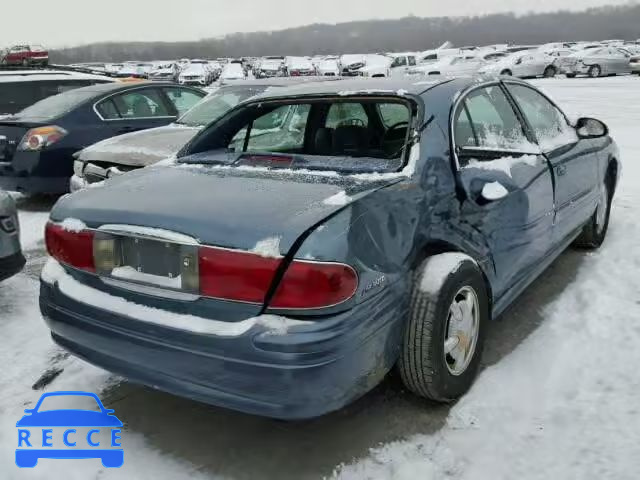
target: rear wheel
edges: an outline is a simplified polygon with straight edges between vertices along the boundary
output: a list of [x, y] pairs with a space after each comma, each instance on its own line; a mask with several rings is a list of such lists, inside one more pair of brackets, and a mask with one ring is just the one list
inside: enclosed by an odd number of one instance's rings
[[[416, 272], [412, 293], [410, 315], [405, 334], [399, 368], [403, 381], [407, 388], [419, 396], [441, 402], [448, 402], [458, 398], [468, 391], [476, 377], [484, 342], [484, 326], [489, 317], [488, 298], [484, 280], [476, 264], [470, 257], [462, 258], [456, 253], [446, 253], [428, 258]], [[434, 278], [441, 278], [441, 282], [434, 282]]]
[[543, 74], [545, 78], [551, 78], [555, 77], [557, 73], [557, 69], [553, 66], [547, 66]]
[[600, 66], [598, 65], [594, 65], [589, 68], [588, 72], [588, 76], [592, 78], [597, 78], [601, 76], [602, 70]]
[[593, 215], [584, 227], [582, 232], [574, 244], [578, 247], [590, 249], [598, 249], [604, 243], [608, 229], [610, 217], [612, 193], [612, 185], [609, 179], [602, 185], [598, 205]]

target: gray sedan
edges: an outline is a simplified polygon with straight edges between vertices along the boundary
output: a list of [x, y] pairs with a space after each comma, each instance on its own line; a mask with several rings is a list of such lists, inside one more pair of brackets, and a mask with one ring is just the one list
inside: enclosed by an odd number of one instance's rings
[[19, 236], [19, 225], [15, 203], [12, 197], [7, 193], [0, 190], [0, 281], [1, 281], [17, 273], [23, 268], [25, 261], [21, 251]]
[[577, 52], [567, 57], [563, 61], [563, 66], [566, 73], [567, 77], [572, 78], [578, 75], [585, 75], [594, 78], [611, 75], [627, 74], [631, 73], [630, 56], [628, 53], [620, 49], [612, 47], [604, 47], [602, 48], [588, 49]]

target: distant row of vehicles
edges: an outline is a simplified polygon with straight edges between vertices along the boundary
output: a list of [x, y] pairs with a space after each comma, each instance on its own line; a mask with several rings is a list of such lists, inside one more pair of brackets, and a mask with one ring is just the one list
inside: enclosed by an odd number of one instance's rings
[[637, 70], [640, 47], [636, 44], [613, 45], [600, 43], [594, 44], [553, 44], [540, 46], [517, 46], [497, 45], [486, 47], [469, 47], [458, 49], [443, 47], [438, 49], [417, 53], [353, 54], [310, 58], [306, 57], [265, 57], [256, 61], [253, 67], [254, 77], [261, 78], [281, 76], [335, 76], [390, 77], [406, 75], [442, 75], [455, 76], [481, 74], [503, 74], [522, 78], [553, 77], [558, 74], [566, 74], [569, 78], [584, 74], [593, 77], [630, 73]]

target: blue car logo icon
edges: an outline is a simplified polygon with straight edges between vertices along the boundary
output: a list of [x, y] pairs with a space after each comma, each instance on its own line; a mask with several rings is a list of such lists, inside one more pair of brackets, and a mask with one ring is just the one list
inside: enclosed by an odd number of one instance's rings
[[[40, 458], [53, 459], [101, 459], [103, 466], [109, 468], [120, 468], [124, 460], [124, 454], [120, 443], [122, 423], [114, 414], [114, 410], [106, 409], [96, 394], [87, 392], [50, 392], [42, 395], [34, 408], [25, 410], [26, 415], [17, 422], [18, 432], [18, 447], [16, 451], [16, 465], [21, 468], [34, 468]], [[89, 397], [95, 399], [100, 411], [76, 409], [41, 410], [43, 401], [53, 397]], [[86, 442], [89, 448], [74, 448], [80, 440], [77, 428], [91, 427], [86, 436]], [[62, 449], [53, 448], [53, 428], [64, 431], [61, 438], [66, 448]], [[109, 449], [102, 447], [98, 435], [109, 432]]]

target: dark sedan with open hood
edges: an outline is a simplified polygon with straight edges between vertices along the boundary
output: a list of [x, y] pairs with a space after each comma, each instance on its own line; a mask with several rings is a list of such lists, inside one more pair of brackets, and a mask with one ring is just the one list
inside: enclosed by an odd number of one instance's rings
[[573, 124], [551, 100], [527, 83], [511, 79], [462, 79], [427, 81], [348, 81], [309, 84], [269, 91], [237, 106], [198, 134], [173, 162], [111, 179], [101, 188], [87, 189], [61, 199], [53, 209], [45, 233], [50, 258], [42, 273], [40, 308], [56, 342], [79, 357], [137, 382], [212, 404], [276, 418], [297, 419], [317, 416], [340, 408], [375, 387], [395, 365], [408, 389], [423, 397], [448, 403], [469, 390], [478, 370], [488, 321], [496, 317], [570, 244], [597, 249], [605, 238], [619, 170], [619, 153], [603, 122], [586, 117]]

